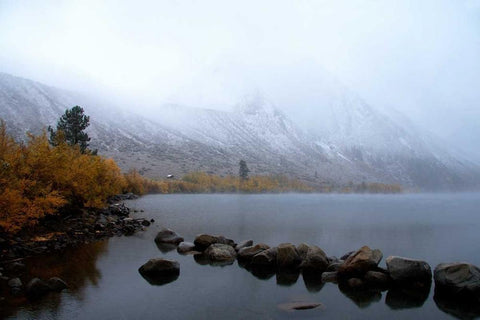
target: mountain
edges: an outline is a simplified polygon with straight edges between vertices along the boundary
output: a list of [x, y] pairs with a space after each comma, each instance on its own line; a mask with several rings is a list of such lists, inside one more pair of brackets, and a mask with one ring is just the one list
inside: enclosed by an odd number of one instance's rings
[[107, 101], [101, 99], [50, 87], [33, 81], [0, 73], [0, 117], [6, 121], [9, 132], [22, 140], [26, 131], [38, 133], [48, 125], [53, 125], [68, 106], [81, 105], [91, 117], [91, 125], [88, 130], [92, 140], [92, 148], [98, 148], [100, 153], [114, 158], [124, 170], [135, 167], [149, 177], [163, 177], [170, 173], [179, 176], [191, 171], [199, 170], [220, 174], [237, 174], [239, 159], [245, 159], [253, 174], [279, 173], [298, 178], [314, 185], [355, 183], [376, 181], [402, 184], [408, 187], [425, 189], [470, 188], [479, 183], [479, 165], [451, 154], [434, 143], [435, 139], [422, 134], [413, 126], [406, 121], [396, 121], [378, 112], [350, 91], [341, 88], [329, 95], [330, 101], [322, 103], [323, 116], [318, 119], [311, 118], [316, 125], [307, 132], [288, 117], [259, 95], [247, 98], [230, 111], [223, 111], [194, 108], [176, 105], [165, 105], [155, 114], [147, 117], [114, 107]]

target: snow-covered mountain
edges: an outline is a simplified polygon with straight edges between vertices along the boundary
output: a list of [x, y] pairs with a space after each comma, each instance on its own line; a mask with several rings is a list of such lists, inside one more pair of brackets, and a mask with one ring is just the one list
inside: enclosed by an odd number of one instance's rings
[[[163, 106], [155, 116], [144, 117], [110, 106], [108, 102], [83, 95], [49, 87], [36, 82], [0, 73], [0, 117], [6, 121], [10, 132], [19, 138], [24, 137], [24, 131], [38, 132], [47, 125], [53, 125], [68, 106], [81, 105], [91, 117], [90, 133], [92, 144], [101, 153], [114, 157], [123, 169], [134, 167], [151, 177], [162, 177], [168, 174], [181, 175], [192, 170], [201, 170], [221, 174], [236, 174], [240, 158], [246, 160], [252, 172], [257, 174], [280, 173], [299, 178], [313, 184], [333, 183], [338, 184], [367, 181], [396, 182], [406, 186], [427, 189], [438, 189], [476, 186], [479, 180], [479, 166], [451, 154], [434, 143], [435, 139], [423, 135], [406, 121], [398, 121], [381, 114], [348, 90], [341, 88], [330, 92], [327, 102], [322, 101], [323, 116], [311, 121], [315, 124], [308, 133], [259, 95], [248, 98], [231, 111], [222, 111], [171, 105]], [[312, 117], [319, 114], [312, 112]]]

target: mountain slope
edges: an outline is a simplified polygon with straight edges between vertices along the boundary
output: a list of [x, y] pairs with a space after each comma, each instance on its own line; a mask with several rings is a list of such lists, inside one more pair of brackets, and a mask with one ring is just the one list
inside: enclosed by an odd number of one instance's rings
[[254, 174], [280, 173], [299, 178], [313, 184], [341, 184], [378, 181], [402, 184], [406, 186], [425, 189], [438, 189], [463, 186], [469, 187], [478, 182], [478, 169], [476, 165], [450, 155], [446, 151], [423, 140], [413, 127], [404, 127], [376, 111], [353, 94], [339, 90], [325, 109], [325, 115], [316, 121], [318, 128], [307, 134], [285, 115], [259, 96], [247, 99], [232, 111], [223, 111], [193, 108], [172, 105], [164, 106], [156, 115], [147, 118], [109, 106], [108, 102], [83, 95], [49, 87], [36, 82], [0, 73], [0, 117], [6, 121], [10, 132], [19, 138], [23, 138], [26, 131], [38, 133], [48, 125], [53, 125], [68, 106], [81, 105], [92, 118], [89, 133], [92, 138], [92, 147], [98, 148], [100, 153], [114, 157], [124, 170], [134, 167], [150, 177], [162, 177], [168, 174], [182, 175], [195, 169], [220, 174], [237, 174], [239, 159], [245, 159]]

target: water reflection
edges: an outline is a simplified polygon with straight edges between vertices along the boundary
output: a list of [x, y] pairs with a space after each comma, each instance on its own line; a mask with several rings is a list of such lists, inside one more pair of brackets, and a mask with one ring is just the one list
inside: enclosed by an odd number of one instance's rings
[[[34, 257], [24, 260], [29, 272], [20, 278], [25, 285], [32, 278], [48, 279], [52, 277], [58, 277], [64, 280], [68, 285], [67, 293], [81, 300], [84, 299], [83, 290], [89, 284], [96, 286], [101, 278], [101, 273], [97, 266], [97, 259], [107, 252], [108, 244], [108, 240], [84, 245], [66, 250], [65, 252]], [[37, 301], [28, 301], [24, 296], [18, 297], [12, 297], [8, 292], [4, 292], [6, 298], [0, 310], [0, 318], [8, 317], [15, 315], [17, 308], [21, 305], [26, 305], [29, 311], [35, 319], [40, 313], [48, 312], [55, 315], [62, 301], [62, 295], [57, 293], [50, 293], [45, 297]]]
[[341, 281], [338, 285], [339, 290], [348, 298], [356, 304], [360, 308], [365, 308], [369, 307], [372, 303], [376, 303], [381, 301], [382, 295], [381, 291], [374, 289], [366, 287], [362, 287], [358, 288], [358, 287], [353, 288]]
[[434, 300], [438, 308], [444, 312], [453, 316], [459, 319], [474, 319], [480, 317], [480, 305], [478, 300], [474, 299], [466, 299], [463, 297], [457, 297], [439, 292], [435, 289]]
[[155, 242], [159, 250], [163, 253], [167, 253], [171, 251], [176, 250], [177, 246], [174, 244], [163, 243]]
[[431, 281], [423, 284], [418, 284], [414, 286], [392, 287], [388, 292], [386, 298], [386, 303], [392, 310], [401, 309], [419, 308], [423, 306], [429, 295], [431, 287]]

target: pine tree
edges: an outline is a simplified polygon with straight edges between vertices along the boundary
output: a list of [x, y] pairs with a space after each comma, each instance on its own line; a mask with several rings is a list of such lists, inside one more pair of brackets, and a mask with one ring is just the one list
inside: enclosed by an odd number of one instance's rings
[[57, 123], [56, 130], [49, 126], [48, 129], [50, 136], [49, 142], [54, 146], [56, 146], [61, 142], [65, 142], [71, 146], [78, 145], [82, 154], [87, 152], [90, 139], [88, 135], [84, 130], [89, 126], [90, 117], [85, 115], [83, 109], [79, 106], [75, 106], [71, 109], [67, 109]]
[[247, 166], [246, 162], [244, 160], [240, 160], [239, 165], [239, 175], [242, 180], [244, 180], [248, 179], [248, 174], [250, 171]]

